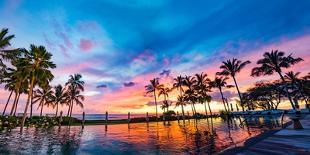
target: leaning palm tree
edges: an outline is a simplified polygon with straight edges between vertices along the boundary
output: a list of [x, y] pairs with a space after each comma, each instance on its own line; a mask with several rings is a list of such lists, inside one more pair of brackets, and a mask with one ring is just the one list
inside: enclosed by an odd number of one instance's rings
[[229, 107], [229, 105], [226, 106], [225, 97], [224, 99], [223, 90], [221, 89], [225, 88], [229, 88], [233, 87], [232, 85], [228, 85], [226, 81], [228, 80], [228, 77], [215, 77], [215, 79], [209, 83], [212, 88], [218, 88], [220, 92], [221, 96], [225, 111], [228, 111]]
[[28, 80], [29, 82], [29, 86], [28, 95], [22, 120], [21, 125], [20, 132], [24, 131], [23, 130], [23, 128], [27, 115], [28, 107], [33, 94], [33, 88], [35, 87], [36, 81], [37, 80], [42, 82], [51, 81], [54, 77], [50, 70], [51, 69], [56, 68], [56, 65], [51, 61], [52, 55], [52, 54], [47, 51], [46, 50], [44, 46], [40, 46], [30, 45], [30, 50], [22, 49], [23, 53], [25, 53], [25, 57], [21, 58], [20, 57], [21, 61], [17, 64], [15, 64], [19, 67], [24, 68], [27, 72], [29, 76]]
[[50, 99], [53, 93], [52, 88], [50, 86], [46, 86], [46, 87], [42, 89], [44, 90], [39, 89], [35, 90], [33, 99], [34, 99], [33, 103], [39, 103], [38, 108], [42, 109], [40, 111], [40, 116], [42, 116], [43, 110], [44, 105], [50, 105]]
[[150, 84], [146, 86], [145, 85], [146, 92], [147, 94], [152, 93], [153, 93], [154, 98], [155, 102], [156, 110], [156, 119], [158, 118], [158, 114], [157, 103], [157, 96], [156, 89], [157, 91], [159, 87], [161, 87], [157, 78], [153, 78], [155, 79], [150, 80]]
[[55, 116], [56, 118], [58, 114], [59, 104], [61, 104], [62, 105], [66, 103], [68, 97], [68, 93], [66, 92], [65, 88], [61, 87], [63, 86], [59, 84], [60, 85], [55, 86], [54, 89], [54, 93], [51, 97], [53, 98], [51, 98], [51, 102], [53, 102], [56, 107], [56, 111]]
[[296, 64], [301, 61], [303, 61], [304, 60], [300, 58], [296, 58], [292, 57], [292, 54], [285, 56], [285, 53], [281, 51], [275, 50], [274, 52], [273, 50], [270, 52], [265, 52], [262, 59], [258, 60], [257, 63], [257, 64], [261, 66], [253, 68], [252, 71], [251, 75], [254, 76], [273, 75], [271, 74], [277, 73], [280, 77], [283, 82], [284, 81], [286, 94], [290, 102], [293, 109], [295, 109], [295, 107], [290, 94], [289, 94], [285, 78], [284, 77], [282, 74], [282, 68], [288, 68], [295, 64]]
[[222, 70], [223, 71], [215, 73], [218, 75], [230, 76], [232, 77], [236, 87], [241, 103], [243, 112], [244, 110], [244, 103], [236, 80], [236, 74], [240, 72], [246, 65], [250, 63], [250, 61], [246, 61], [242, 62], [242, 61], [235, 58], [231, 59], [233, 60], [222, 61], [223, 65], [220, 66], [220, 70], [221, 68]]
[[182, 94], [184, 91], [182, 86], [184, 85], [184, 79], [181, 75], [176, 78], [174, 78], [173, 90], [174, 89], [178, 89], [179, 93], [178, 102], [178, 104], [176, 105], [181, 106], [182, 112], [182, 118], [184, 119], [185, 114], [184, 112], [184, 108], [185, 104], [181, 103], [184, 99], [182, 96]]
[[[82, 91], [84, 91], [84, 81], [82, 81], [82, 75], [80, 74], [73, 74], [75, 75], [70, 75], [69, 78], [68, 83], [67, 81], [66, 86], [72, 90], [68, 90], [70, 96], [71, 95], [72, 95], [77, 92], [80, 93]], [[74, 100], [72, 97], [69, 99], [70, 103], [69, 101], [69, 106], [67, 116], [69, 116], [69, 114], [71, 118], [73, 108]]]

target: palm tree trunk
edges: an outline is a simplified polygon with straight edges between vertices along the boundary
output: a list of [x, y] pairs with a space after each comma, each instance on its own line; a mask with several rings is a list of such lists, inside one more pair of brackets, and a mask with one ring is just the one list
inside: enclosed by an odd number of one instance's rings
[[221, 88], [220, 86], [219, 88], [222, 99], [225, 111], [227, 112], [227, 110], [224, 98]]
[[204, 104], [205, 112], [206, 116], [208, 116], [207, 109], [205, 101]]
[[16, 116], [17, 106], [19, 102], [19, 99], [21, 94], [19, 93], [17, 98], [15, 107], [13, 116]]
[[33, 89], [35, 78], [33, 75], [32, 77], [29, 90], [28, 96], [24, 112], [21, 124], [20, 131], [22, 134], [24, 124], [26, 119], [28, 107], [30, 102], [31, 96], [32, 98]]
[[57, 117], [58, 113], [58, 103], [56, 103], [56, 113], [55, 117]]
[[44, 104], [44, 101], [41, 101], [41, 106], [40, 117], [42, 117], [43, 108]]
[[296, 108], [293, 102], [289, 93], [288, 92], [287, 84], [282, 74], [280, 73], [282, 72], [278, 72], [279, 75], [281, 79], [284, 83], [285, 84], [285, 88], [286, 94], [290, 102], [293, 109], [295, 110]]
[[210, 107], [210, 103], [208, 102], [207, 101], [209, 110], [211, 116], [212, 116], [212, 112]]
[[195, 111], [194, 110], [193, 105], [194, 104], [190, 103], [193, 115], [195, 115]]
[[4, 115], [6, 111], [6, 109], [10, 100], [13, 93], [13, 89], [10, 93], [9, 97], [5, 106], [4, 111], [3, 109], [3, 114], [1, 115]]
[[195, 104], [193, 102], [193, 107], [195, 115], [197, 113], [195, 108]]
[[[183, 103], [181, 103], [182, 115], [183, 121], [185, 118], [185, 114], [184, 110]], [[181, 87], [179, 87], [180, 97], [182, 96], [182, 92]]]
[[158, 120], [158, 109], [157, 105], [156, 92], [154, 87], [154, 96], [156, 109], [156, 120]]
[[15, 92], [15, 95], [13, 103], [10, 114], [10, 116], [12, 116], [15, 108], [15, 104], [17, 99], [18, 94]]
[[73, 107], [74, 105], [72, 100], [72, 102], [70, 114], [70, 118], [72, 115]]
[[33, 109], [33, 95], [31, 96], [30, 107], [30, 119], [32, 117]]
[[68, 118], [70, 113], [71, 107], [71, 101], [70, 101], [67, 114], [67, 116]]
[[244, 105], [242, 97], [237, 84], [236, 80], [234, 76], [232, 76], [237, 90], [240, 100], [240, 102], [242, 106], [242, 110], [244, 113], [244, 106], [243, 103]]

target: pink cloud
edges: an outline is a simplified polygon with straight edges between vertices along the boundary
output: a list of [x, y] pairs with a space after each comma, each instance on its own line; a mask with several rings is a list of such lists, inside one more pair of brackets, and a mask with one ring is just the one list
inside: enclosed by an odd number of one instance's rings
[[95, 43], [93, 41], [85, 39], [80, 39], [79, 46], [80, 50], [86, 52], [91, 50], [95, 45]]

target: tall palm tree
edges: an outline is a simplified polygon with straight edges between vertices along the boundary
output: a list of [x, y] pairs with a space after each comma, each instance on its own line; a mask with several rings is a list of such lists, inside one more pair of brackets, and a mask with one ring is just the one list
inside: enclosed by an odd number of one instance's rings
[[61, 87], [63, 86], [59, 84], [60, 85], [55, 86], [54, 89], [54, 94], [52, 96], [51, 102], [53, 102], [56, 107], [56, 112], [55, 116], [56, 118], [58, 114], [59, 104], [61, 104], [62, 105], [66, 103], [68, 98], [68, 94], [65, 89], [66, 88]]
[[176, 105], [181, 106], [182, 112], [182, 118], [184, 119], [185, 114], [184, 110], [184, 106], [187, 104], [180, 103], [185, 99], [182, 96], [182, 94], [184, 91], [182, 86], [184, 85], [184, 79], [181, 75], [176, 78], [174, 78], [173, 90], [174, 89], [178, 89], [179, 93], [178, 102], [180, 102]]
[[208, 84], [209, 84], [210, 80], [210, 79], [207, 78], [207, 74], [202, 73], [200, 74], [195, 74], [196, 79], [196, 83], [194, 85], [194, 89], [197, 99], [198, 102], [205, 105], [205, 111], [207, 116], [206, 106], [206, 102], [208, 102], [208, 105], [211, 116], [212, 114], [211, 109], [209, 103], [211, 101], [211, 97], [206, 93], [210, 92], [210, 88]]
[[184, 86], [186, 86], [187, 90], [186, 90], [184, 95], [185, 101], [189, 102], [192, 108], [193, 115], [197, 114], [196, 113], [195, 105], [194, 105], [197, 100], [197, 97], [195, 93], [194, 86], [195, 88], [195, 83], [197, 82], [195, 78], [196, 77], [186, 76], [184, 78]]
[[27, 116], [28, 106], [29, 108], [30, 99], [32, 98], [33, 90], [34, 86], [35, 88], [36, 81], [46, 83], [46, 81], [51, 81], [54, 77], [50, 70], [51, 69], [56, 68], [56, 65], [51, 61], [52, 55], [52, 54], [47, 51], [46, 50], [44, 46], [40, 46], [30, 45], [30, 50], [22, 49], [25, 54], [25, 57], [20, 59], [22, 60], [16, 65], [19, 67], [26, 69], [29, 76], [28, 80], [29, 82], [29, 88], [28, 95], [24, 112], [21, 124], [20, 132], [24, 131], [23, 130], [23, 127]]
[[224, 99], [223, 90], [221, 89], [225, 88], [229, 88], [233, 87], [232, 85], [228, 85], [226, 81], [228, 80], [228, 77], [215, 77], [215, 79], [214, 80], [210, 82], [210, 86], [213, 88], [218, 88], [220, 92], [221, 96], [225, 111], [228, 111], [229, 107], [229, 105], [226, 106], [225, 97]]
[[172, 90], [167, 87], [160, 87], [159, 90], [158, 97], [163, 96], [164, 96], [164, 101], [167, 102], [167, 98], [169, 97], [169, 92]]
[[218, 75], [230, 76], [232, 77], [236, 87], [241, 103], [242, 107], [243, 112], [244, 110], [244, 103], [242, 99], [241, 93], [239, 89], [238, 85], [236, 81], [236, 74], [240, 72], [244, 67], [250, 63], [251, 63], [250, 61], [246, 61], [242, 62], [242, 61], [235, 58], [221, 62], [224, 64], [220, 66], [220, 70], [221, 68], [222, 70], [223, 71], [215, 73]]
[[156, 110], [156, 120], [158, 117], [158, 110], [157, 105], [158, 107], [157, 102], [157, 96], [156, 89], [157, 91], [159, 87], [161, 87], [157, 78], [153, 78], [155, 79], [150, 80], [150, 84], [146, 86], [145, 85], [146, 92], [147, 94], [152, 93], [153, 93], [154, 98], [155, 102]]
[[73, 107], [75, 101], [77, 105], [80, 105], [80, 102], [82, 106], [83, 106], [82, 102], [80, 100], [84, 101], [84, 96], [80, 94], [82, 90], [83, 92], [84, 90], [84, 81], [82, 81], [82, 75], [80, 74], [73, 74], [75, 75], [70, 75], [69, 78], [68, 83], [67, 81], [66, 86], [68, 86], [69, 103], [69, 107], [67, 116], [70, 116], [71, 118]]
[[39, 89], [35, 90], [33, 98], [34, 99], [33, 103], [38, 103], [39, 101], [38, 109], [41, 108], [40, 112], [40, 116], [42, 116], [43, 110], [44, 105], [50, 105], [51, 100], [50, 102], [51, 97], [53, 94], [52, 88], [50, 86], [46, 86], [46, 87], [42, 89], [44, 90]]
[[[184, 95], [180, 96], [178, 96], [177, 99], [175, 107], [176, 105], [176, 107], [180, 106], [184, 107], [182, 106], [186, 106], [186, 102], [184, 98]], [[184, 114], [182, 116], [184, 120], [185, 116], [185, 115]], [[184, 111], [184, 110], [182, 107], [182, 114]]]
[[276, 73], [280, 76], [281, 80], [285, 83], [285, 88], [287, 96], [290, 102], [293, 109], [295, 109], [295, 107], [290, 94], [289, 94], [285, 79], [283, 75], [282, 74], [282, 68], [288, 68], [297, 63], [301, 61], [303, 61], [304, 60], [300, 58], [296, 58], [292, 57], [292, 54], [285, 56], [285, 53], [281, 51], [275, 50], [270, 51], [272, 52], [265, 52], [262, 59], [258, 59], [257, 64], [261, 66], [257, 67], [256, 67], [252, 69], [252, 71], [251, 75], [254, 76], [271, 75], [275, 73]]
[[[78, 87], [73, 87], [71, 84], [68, 88], [68, 99], [71, 104], [70, 114], [69, 117], [72, 117], [72, 114], [74, 103], [80, 107], [83, 108], [83, 104], [82, 102], [84, 101], [84, 97], [81, 93], [82, 90], [78, 89], [76, 88]], [[83, 80], [82, 82], [84, 83]]]

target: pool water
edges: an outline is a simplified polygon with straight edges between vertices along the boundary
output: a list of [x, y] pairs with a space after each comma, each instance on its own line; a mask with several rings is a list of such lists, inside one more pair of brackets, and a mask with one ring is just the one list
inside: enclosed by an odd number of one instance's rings
[[247, 119], [241, 118], [236, 118], [228, 120], [224, 120], [220, 118], [193, 120], [162, 122], [143, 123], [110, 125], [109, 126], [101, 125], [80, 127], [82, 126], [63, 126], [60, 128], [56, 127], [51, 129], [44, 129], [26, 128], [22, 134], [19, 133], [19, 129], [15, 129], [9, 132], [4, 130], [0, 135], [0, 153], [3, 154], [110, 154], [177, 154], [212, 154], [223, 150], [230, 147], [242, 146], [244, 141], [265, 131], [274, 128], [279, 128], [281, 124], [278, 116], [272, 116], [268, 117], [252, 118]]

